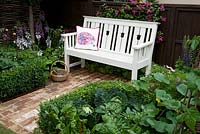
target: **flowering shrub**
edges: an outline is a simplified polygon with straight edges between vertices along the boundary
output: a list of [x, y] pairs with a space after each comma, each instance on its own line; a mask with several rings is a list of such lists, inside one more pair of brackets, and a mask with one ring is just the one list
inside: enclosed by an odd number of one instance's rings
[[[121, 7], [117, 8], [118, 9], [109, 7], [106, 5], [105, 4], [101, 6], [100, 10], [98, 11], [96, 15], [102, 17], [116, 18], [121, 19], [126, 19], [137, 20], [146, 21], [161, 22], [166, 22], [166, 17], [163, 17], [161, 13], [165, 11], [164, 5], [162, 4], [158, 4], [154, 1], [156, 0], [148, 0], [145, 2], [139, 2], [136, 0], [130, 0], [130, 1]], [[160, 31], [158, 31], [157, 36], [157, 43], [159, 43], [163, 41], [163, 33]]]
[[40, 49], [44, 50], [47, 48], [51, 47], [55, 48], [60, 46], [61, 45], [60, 40], [60, 36], [62, 32], [63, 34], [63, 28], [61, 27], [54, 30], [49, 28], [45, 19], [45, 17], [43, 13], [41, 13], [38, 19], [34, 22], [35, 33], [35, 37], [36, 39], [34, 43], [31, 37], [30, 30], [27, 25], [26, 23], [17, 22], [16, 26], [13, 26], [15, 27], [11, 29], [3, 28], [0, 29], [0, 37], [5, 45], [8, 45], [13, 44], [19, 48], [19, 49], [32, 48], [35, 50], [39, 50]]

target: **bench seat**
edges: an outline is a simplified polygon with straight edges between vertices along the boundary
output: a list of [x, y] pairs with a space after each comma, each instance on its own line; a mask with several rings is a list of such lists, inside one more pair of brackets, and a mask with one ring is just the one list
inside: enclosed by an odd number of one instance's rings
[[105, 51], [99, 51], [83, 50], [79, 49], [69, 48], [67, 51], [69, 55], [85, 59], [93, 61], [99, 61], [97, 62], [106, 64], [110, 65], [115, 66], [122, 68], [129, 69], [129, 71], [132, 67], [131, 68], [132, 62], [132, 57], [130, 55], [126, 56], [127, 55], [122, 55], [114, 53], [109, 52], [109, 53]]

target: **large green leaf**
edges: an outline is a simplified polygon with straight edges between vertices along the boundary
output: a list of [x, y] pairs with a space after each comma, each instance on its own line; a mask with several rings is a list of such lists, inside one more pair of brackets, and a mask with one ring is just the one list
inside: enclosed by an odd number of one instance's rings
[[167, 112], [166, 113], [166, 118], [171, 121], [172, 121], [173, 124], [176, 124], [177, 123], [176, 118], [177, 114], [175, 112], [169, 111]]
[[191, 84], [195, 84], [196, 79], [197, 77], [194, 72], [191, 72], [186, 74], [186, 78]]
[[192, 51], [196, 50], [196, 49], [199, 44], [199, 40], [195, 39], [193, 41], [192, 39], [191, 45], [191, 49]]
[[183, 84], [181, 84], [176, 87], [178, 92], [182, 95], [185, 96], [187, 92], [187, 85]]
[[156, 98], [158, 98], [162, 100], [163, 101], [172, 99], [171, 95], [166, 93], [166, 91], [164, 90], [157, 89], [155, 90], [156, 94]]
[[133, 85], [137, 91], [143, 90], [148, 91], [149, 87], [149, 83], [145, 82], [147, 81], [140, 80], [136, 80], [138, 81], [133, 81]]
[[200, 91], [200, 78], [196, 80], [196, 84], [199, 91]]
[[170, 84], [170, 82], [164, 74], [160, 73], [156, 73], [155, 72], [154, 77], [157, 81], [167, 84]]

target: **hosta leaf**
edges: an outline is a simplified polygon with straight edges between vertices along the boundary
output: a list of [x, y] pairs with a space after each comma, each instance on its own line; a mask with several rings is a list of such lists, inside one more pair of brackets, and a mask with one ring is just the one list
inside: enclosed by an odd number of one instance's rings
[[148, 91], [149, 85], [150, 84], [145, 81], [139, 80], [137, 81], [133, 81], [133, 85], [137, 91], [142, 90]]
[[166, 84], [170, 84], [170, 82], [166, 77], [164, 74], [160, 73], [156, 73], [155, 72], [154, 77], [157, 81], [162, 82]]
[[196, 78], [196, 77], [195, 73], [191, 72], [192, 73], [187, 73], [186, 75], [186, 79], [193, 84], [195, 84]]
[[166, 118], [171, 121], [172, 121], [173, 124], [176, 124], [177, 120], [176, 122], [176, 118], [177, 114], [171, 111], [168, 111], [166, 114]]
[[157, 130], [155, 131], [162, 133], [166, 133], [166, 132], [171, 134], [172, 132], [173, 134], [174, 126], [175, 128], [176, 124], [169, 124], [165, 122], [161, 121], [158, 121], [154, 120], [154, 124], [156, 124], [151, 126], [155, 129]]
[[173, 110], [177, 110], [181, 107], [181, 103], [179, 101], [172, 99], [168, 100], [164, 100], [166, 101], [159, 103], [160, 106], [164, 106], [168, 109]]
[[158, 98], [162, 100], [163, 101], [172, 99], [171, 95], [166, 93], [166, 91], [158, 89], [155, 90], [156, 94], [156, 98]]
[[197, 87], [200, 92], [200, 79], [197, 79], [196, 82]]
[[191, 50], [194, 51], [197, 47], [199, 45], [199, 41], [198, 41], [194, 39], [193, 41], [192, 39], [191, 46]]
[[178, 92], [182, 95], [185, 96], [187, 92], [187, 85], [183, 84], [181, 84], [176, 87]]
[[144, 113], [147, 115], [149, 116], [147, 117], [154, 117], [158, 114], [159, 110], [160, 109], [156, 108], [154, 104], [152, 103], [145, 105], [143, 108]]
[[155, 130], [162, 133], [165, 132], [166, 123], [164, 122], [159, 121], [155, 121], [155, 126], [154, 124], [153, 128], [157, 129]]

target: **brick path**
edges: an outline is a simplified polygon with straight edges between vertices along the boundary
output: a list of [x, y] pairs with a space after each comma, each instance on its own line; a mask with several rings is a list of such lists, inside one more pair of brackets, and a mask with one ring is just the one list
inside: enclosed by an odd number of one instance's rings
[[91, 73], [84, 69], [76, 69], [71, 72], [69, 76], [67, 81], [63, 82], [50, 82], [43, 88], [28, 94], [22, 96], [12, 100], [0, 104], [0, 123], [16, 132], [18, 134], [31, 134], [33, 131], [37, 126], [37, 122], [38, 118], [37, 113], [38, 115], [38, 107], [41, 102], [57, 97], [62, 94], [67, 93], [73, 90], [78, 87], [82, 86], [88, 83], [89, 82], [94, 82], [102, 80], [107, 80], [120, 79], [114, 76], [106, 75], [99, 73]]

